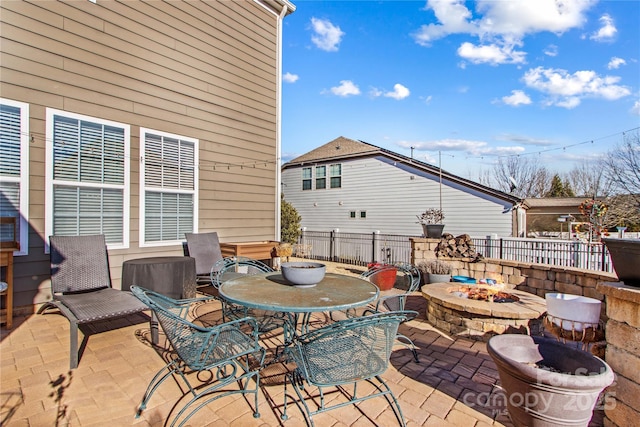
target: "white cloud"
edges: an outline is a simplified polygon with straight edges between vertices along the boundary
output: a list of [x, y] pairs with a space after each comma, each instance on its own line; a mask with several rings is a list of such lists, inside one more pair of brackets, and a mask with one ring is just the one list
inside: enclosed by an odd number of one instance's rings
[[554, 57], [557, 56], [558, 52], [558, 46], [553, 44], [548, 45], [543, 51], [544, 54], [548, 56]]
[[311, 39], [312, 41], [319, 49], [327, 51], [337, 51], [342, 38], [345, 34], [339, 27], [334, 25], [328, 20], [320, 19], [313, 17], [311, 23], [314, 34]]
[[631, 113], [636, 115], [640, 116], [640, 100], [639, 100], [637, 101], [636, 101], [631, 109]]
[[615, 36], [617, 32], [614, 22], [610, 15], [606, 14], [599, 18], [600, 23], [601, 22], [602, 26], [599, 30], [591, 35], [590, 39], [601, 42], [611, 41]]
[[617, 69], [622, 65], [626, 65], [626, 61], [624, 59], [617, 57], [612, 57], [610, 61], [607, 66], [608, 69]]
[[399, 84], [399, 83], [394, 85], [394, 89], [395, 90], [384, 93], [384, 97], [389, 97], [397, 100], [401, 100], [408, 97], [410, 94], [410, 90], [401, 84]]
[[355, 85], [352, 81], [348, 80], [341, 80], [339, 86], [333, 87], [330, 89], [330, 93], [334, 94], [334, 95], [342, 97], [346, 97], [356, 95], [360, 95], [360, 90], [357, 85]]
[[383, 95], [383, 91], [377, 88], [373, 87], [372, 87], [369, 92], [369, 96], [373, 98], [379, 97]]
[[527, 94], [520, 90], [512, 90], [511, 95], [502, 97], [502, 101], [507, 105], [515, 106], [522, 105], [528, 105], [532, 102], [530, 98]]
[[573, 108], [580, 104], [581, 100], [586, 97], [592, 97], [603, 98], [607, 100], [614, 100], [627, 96], [631, 93], [628, 87], [617, 85], [621, 78], [613, 76], [599, 76], [593, 71], [577, 71], [571, 75], [565, 70], [539, 67], [528, 70], [523, 77], [523, 80], [528, 87], [535, 89], [549, 96], [546, 104], [569, 108]]
[[459, 56], [466, 59], [475, 64], [488, 63], [492, 65], [496, 65], [506, 63], [524, 63], [525, 59], [526, 53], [521, 51], [515, 51], [513, 44], [512, 46], [493, 44], [476, 46], [469, 42], [465, 42], [458, 48], [457, 52]]
[[395, 144], [401, 147], [406, 148], [414, 147], [416, 151], [444, 151], [448, 152], [453, 151], [460, 151], [473, 156], [477, 156], [503, 154], [519, 154], [525, 151], [525, 148], [520, 146], [513, 146], [491, 147], [487, 142], [459, 139], [440, 139], [442, 140], [414, 142], [406, 141], [400, 141]]
[[[506, 63], [523, 63], [526, 52], [513, 50], [515, 46], [522, 46], [522, 40], [525, 35], [546, 31], [561, 34], [574, 28], [582, 26], [586, 21], [586, 11], [598, 1], [594, 0], [574, 0], [570, 1], [558, 0], [511, 0], [507, 1], [481, 0], [476, 1], [475, 20], [473, 13], [467, 8], [465, 0], [428, 0], [425, 9], [433, 11], [437, 22], [424, 25], [412, 35], [417, 43], [424, 46], [429, 46], [436, 40], [452, 34], [466, 34], [477, 37], [481, 43], [478, 47], [468, 42], [463, 43], [458, 50], [459, 55], [464, 55], [475, 63], [489, 62], [493, 64]], [[554, 49], [547, 51], [553, 53]]]
[[299, 76], [288, 72], [283, 75], [283, 81], [288, 83], [292, 83], [296, 82], [299, 78]]

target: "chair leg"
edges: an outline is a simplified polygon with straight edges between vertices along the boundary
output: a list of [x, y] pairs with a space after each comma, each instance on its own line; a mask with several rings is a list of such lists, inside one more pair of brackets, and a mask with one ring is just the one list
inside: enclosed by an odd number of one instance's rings
[[400, 334], [397, 334], [396, 339], [401, 343], [407, 347], [412, 352], [414, 359], [416, 363], [419, 363], [418, 355], [416, 349], [416, 348], [412, 340], [404, 335]]
[[78, 324], [76, 321], [70, 320], [70, 369], [77, 369], [79, 361], [78, 348]]

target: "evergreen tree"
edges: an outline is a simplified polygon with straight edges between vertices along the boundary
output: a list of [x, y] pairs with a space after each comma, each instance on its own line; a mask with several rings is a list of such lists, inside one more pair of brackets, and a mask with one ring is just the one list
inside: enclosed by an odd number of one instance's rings
[[559, 175], [555, 174], [552, 179], [550, 188], [545, 195], [545, 197], [574, 197], [574, 193], [570, 186], [569, 182], [566, 180], [563, 182]]
[[285, 243], [295, 244], [300, 236], [301, 234], [301, 218], [294, 206], [285, 200], [283, 195], [281, 202], [281, 241]]

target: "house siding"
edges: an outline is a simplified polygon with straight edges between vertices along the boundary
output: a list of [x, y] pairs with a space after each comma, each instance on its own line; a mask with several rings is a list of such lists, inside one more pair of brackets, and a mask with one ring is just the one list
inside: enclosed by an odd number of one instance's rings
[[[284, 196], [296, 209], [302, 218], [301, 226], [314, 231], [328, 231], [338, 229], [343, 232], [369, 233], [377, 230], [383, 233], [420, 236], [423, 232], [416, 216], [428, 208], [439, 207], [440, 195], [439, 176], [431, 174], [407, 164], [393, 161], [383, 155], [356, 159], [330, 162], [342, 164], [342, 189], [310, 190], [302, 191], [302, 168], [324, 163], [316, 163], [284, 168], [282, 175]], [[508, 210], [512, 204], [443, 178], [442, 187], [442, 208], [445, 214], [445, 232], [457, 235], [465, 233], [474, 236], [486, 236], [494, 233], [503, 236], [512, 236], [513, 215]], [[356, 211], [356, 218], [350, 218], [350, 211]], [[366, 211], [366, 219], [359, 218], [362, 211]]]
[[139, 257], [184, 254], [181, 245], [139, 248], [140, 168], [139, 129], [143, 127], [199, 140], [199, 231], [217, 231], [222, 241], [268, 240], [276, 237], [278, 125], [278, 17], [256, 1], [191, 1], [153, 2], [100, 0], [96, 3], [81, 1], [4, 1], [0, 3], [1, 70], [0, 97], [30, 104], [30, 179], [29, 254], [15, 258], [14, 281], [16, 307], [47, 301], [50, 297], [49, 257], [45, 250], [45, 161], [46, 107], [131, 125], [130, 237], [128, 249], [109, 251], [112, 279], [116, 288], [120, 286], [121, 265], [124, 260]]

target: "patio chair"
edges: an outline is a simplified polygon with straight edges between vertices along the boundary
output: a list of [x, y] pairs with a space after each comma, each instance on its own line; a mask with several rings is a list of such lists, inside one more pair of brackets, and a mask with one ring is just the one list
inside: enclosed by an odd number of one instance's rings
[[[224, 281], [239, 277], [243, 275], [252, 275], [273, 272], [272, 268], [260, 261], [244, 257], [231, 256], [221, 259], [213, 266], [210, 274], [212, 283], [214, 287], [219, 288]], [[258, 330], [262, 334], [284, 326], [286, 319], [286, 314], [279, 312], [255, 309], [228, 302], [223, 300], [223, 308], [222, 306], [223, 319], [237, 319], [250, 316], [256, 319], [258, 323]]]
[[[297, 403], [303, 410], [308, 425], [314, 426], [313, 416], [331, 410], [361, 402], [376, 397], [384, 396], [393, 410], [400, 425], [406, 425], [397, 398], [380, 375], [386, 371], [399, 324], [409, 316], [418, 315], [414, 312], [389, 312], [342, 320], [293, 338], [293, 343], [285, 350], [288, 357], [296, 363], [296, 369], [285, 374], [283, 420], [287, 420], [287, 384], [291, 384], [298, 398]], [[338, 397], [325, 401], [325, 388], [336, 389], [346, 397], [346, 401]], [[357, 395], [358, 384], [365, 380], [374, 387], [373, 391], [365, 394]], [[312, 395], [311, 390], [305, 390], [305, 383], [310, 386], [317, 387], [318, 395]], [[350, 385], [354, 386], [352, 392], [345, 388]], [[313, 401], [314, 410], [306, 399]]]
[[204, 233], [185, 233], [187, 244], [188, 254], [195, 259], [196, 265], [196, 283], [198, 287], [212, 286], [211, 275], [212, 267], [219, 261], [223, 259], [217, 232], [208, 232]]
[[[213, 401], [225, 396], [236, 394], [254, 394], [253, 414], [255, 418], [259, 418], [258, 405], [258, 396], [260, 377], [259, 371], [264, 361], [265, 351], [258, 343], [257, 324], [253, 318], [244, 318], [209, 327], [200, 326], [188, 320], [189, 309], [195, 304], [212, 300], [210, 297], [176, 300], [138, 286], [131, 286], [132, 293], [155, 313], [168, 341], [175, 353], [167, 357], [168, 363], [153, 378], [148, 386], [137, 411], [136, 418], [145, 410], [148, 402], [153, 394], [164, 381], [175, 374], [183, 380], [192, 397], [177, 413], [170, 425], [174, 425], [182, 418], [178, 425], [182, 426], [199, 410]], [[200, 377], [200, 372], [207, 372], [210, 379], [194, 387], [188, 380], [188, 376]], [[234, 384], [238, 386], [236, 390]]]
[[[52, 300], [42, 305], [36, 313], [40, 314], [50, 308], [56, 308], [70, 321], [70, 369], [77, 368], [80, 357], [78, 347], [78, 329], [79, 325], [126, 316], [149, 309], [129, 292], [112, 288], [105, 239], [104, 235], [89, 235], [85, 236], [50, 236], [50, 255]], [[86, 333], [81, 347], [83, 349], [88, 337]]]
[[[364, 311], [364, 315], [383, 312], [404, 311], [407, 298], [418, 289], [421, 281], [420, 270], [414, 265], [407, 263], [396, 263], [392, 266], [397, 270], [399, 277], [396, 279], [395, 288], [403, 293], [382, 296], [377, 299], [375, 306], [369, 308]], [[396, 338], [412, 352], [415, 362], [419, 363], [418, 355], [414, 344], [412, 340], [403, 334], [397, 333]], [[364, 273], [361, 277], [370, 279], [385, 269], [385, 266], [381, 269], [377, 270], [370, 270]], [[413, 319], [416, 316], [407, 316], [406, 321]]]

